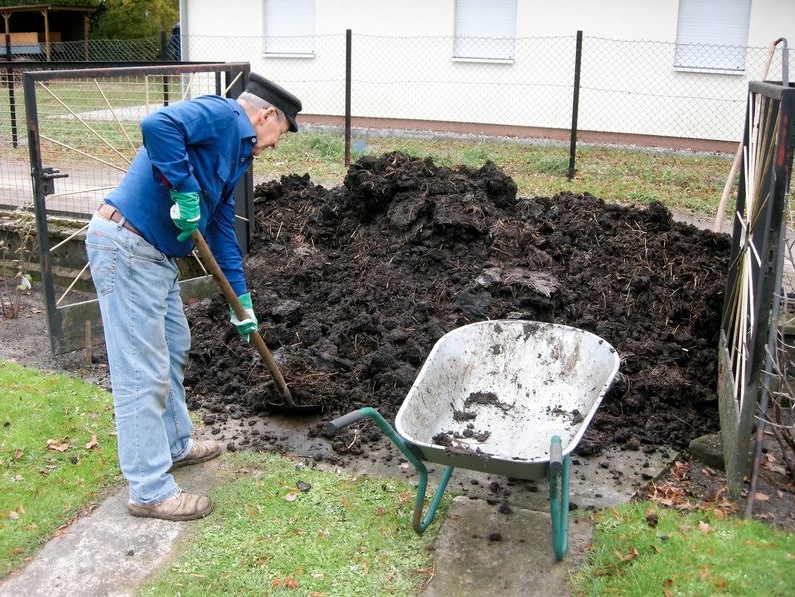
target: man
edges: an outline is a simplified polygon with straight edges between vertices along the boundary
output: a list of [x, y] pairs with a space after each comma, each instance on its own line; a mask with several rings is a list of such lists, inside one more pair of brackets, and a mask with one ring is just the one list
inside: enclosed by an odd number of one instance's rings
[[198, 229], [205, 237], [217, 261], [249, 316], [241, 322], [230, 308], [230, 320], [245, 340], [258, 327], [244, 275], [242, 254], [235, 235], [234, 186], [251, 165], [253, 157], [268, 148], [276, 149], [283, 133], [297, 131], [296, 114], [303, 108], [300, 101], [281, 87], [255, 74], [251, 74], [244, 92], [236, 100], [210, 95], [173, 104], [142, 119], [143, 145], [119, 186], [109, 194], [90, 222], [85, 245], [102, 316], [114, 403], [120, 466], [129, 487], [128, 509], [132, 515], [170, 520], [190, 520], [208, 515], [214, 507], [209, 497], [182, 492], [170, 472], [177, 467], [204, 462], [221, 454], [218, 442], [191, 440], [192, 424], [187, 410], [183, 380], [190, 344], [190, 331], [180, 298], [176, 258], [187, 256], [193, 250], [192, 232]]

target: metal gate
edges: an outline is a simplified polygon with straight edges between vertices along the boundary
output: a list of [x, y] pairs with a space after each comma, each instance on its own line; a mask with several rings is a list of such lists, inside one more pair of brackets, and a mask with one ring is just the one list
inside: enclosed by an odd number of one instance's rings
[[[235, 97], [245, 88], [250, 68], [248, 63], [190, 64], [25, 72], [23, 83], [40, 265], [52, 351], [57, 354], [72, 351], [103, 342], [102, 323], [90, 278], [83, 240], [89, 219], [106, 194], [118, 184], [141, 144], [139, 122], [143, 116], [165, 105], [201, 95], [212, 94]], [[235, 189], [238, 238], [245, 255], [250, 242], [253, 207], [253, 174], [250, 170]], [[211, 293], [215, 287], [206, 272], [196, 271], [199, 261], [181, 260], [183, 301], [188, 302]]]
[[783, 215], [786, 205], [795, 145], [795, 88], [785, 84], [751, 82], [749, 89], [739, 184], [734, 215], [732, 245], [720, 337], [718, 386], [721, 429], [729, 493], [735, 497], [739, 495], [750, 457], [752, 428], [769, 387], [770, 363], [777, 349], [775, 341], [779, 302], [774, 296], [781, 287], [784, 262], [785, 219]]

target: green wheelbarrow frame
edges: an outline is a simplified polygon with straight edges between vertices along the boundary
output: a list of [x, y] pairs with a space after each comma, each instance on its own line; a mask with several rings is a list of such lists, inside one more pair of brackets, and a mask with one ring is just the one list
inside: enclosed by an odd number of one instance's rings
[[[326, 424], [326, 432], [332, 435], [340, 430], [365, 418], [371, 418], [397, 447], [417, 471], [419, 478], [412, 521], [412, 527], [417, 534], [422, 534], [433, 521], [445, 490], [455, 467], [446, 464], [424, 517], [423, 512], [425, 505], [428, 482], [428, 471], [415, 446], [403, 438], [375, 408], [364, 407], [333, 420]], [[550, 512], [552, 528], [552, 545], [555, 558], [559, 561], [564, 559], [568, 551], [569, 484], [571, 461], [570, 455], [563, 456], [561, 437], [552, 436], [548, 469]]]

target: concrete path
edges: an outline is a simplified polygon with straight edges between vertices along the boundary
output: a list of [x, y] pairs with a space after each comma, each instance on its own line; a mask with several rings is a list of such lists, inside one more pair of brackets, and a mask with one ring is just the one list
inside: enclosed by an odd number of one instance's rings
[[[422, 597], [447, 597], [452, 595], [517, 597], [537, 595], [547, 597], [568, 595], [567, 575], [581, 560], [593, 533], [587, 517], [573, 512], [569, 524], [569, 555], [562, 563], [554, 560], [546, 481], [521, 482], [460, 469], [455, 470], [447, 491], [468, 494], [456, 497], [447, 514], [432, 523], [440, 526], [440, 534], [434, 546], [434, 575], [421, 593]], [[44, 597], [133, 596], [150, 575], [168, 565], [180, 551], [194, 524], [134, 518], [126, 512], [127, 488], [106, 499], [97, 509], [48, 543], [26, 567], [8, 577], [0, 586], [0, 597], [40, 596]], [[570, 497], [580, 510], [591, 507], [608, 507], [629, 501], [639, 487], [661, 472], [667, 463], [666, 455], [631, 452], [610, 452], [592, 460], [576, 459], [572, 469]], [[178, 482], [186, 491], [207, 492], [223, 481], [223, 463], [222, 459], [175, 471]], [[412, 478], [414, 473], [376, 464], [371, 459], [353, 462], [351, 467], [375, 476], [402, 475]], [[430, 474], [429, 491], [433, 491], [438, 471]], [[495, 483], [506, 499], [494, 500]], [[497, 502], [511, 504], [507, 513]]]
[[[178, 551], [181, 542], [190, 532], [193, 523], [173, 522], [133, 517], [128, 514], [126, 506], [128, 493], [126, 487], [107, 499], [90, 515], [80, 519], [63, 533], [49, 542], [23, 570], [8, 577], [0, 587], [0, 597], [35, 597], [122, 596], [135, 595], [137, 589], [151, 573], [166, 565]], [[186, 467], [175, 472], [175, 476], [185, 491], [207, 492], [220, 481], [218, 460], [200, 466]]]

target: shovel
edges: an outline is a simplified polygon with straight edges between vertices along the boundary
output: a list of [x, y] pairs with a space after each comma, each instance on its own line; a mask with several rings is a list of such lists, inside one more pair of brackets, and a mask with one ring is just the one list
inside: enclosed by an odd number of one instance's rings
[[[199, 231], [195, 229], [191, 236], [203, 262], [210, 271], [214, 279], [234, 311], [238, 319], [242, 321], [248, 317], [243, 306], [217, 263], [208, 245]], [[253, 331], [249, 337], [249, 342], [254, 345], [262, 359], [265, 363], [277, 387], [279, 393], [289, 410], [302, 411], [319, 411], [319, 405], [296, 405], [281, 373], [275, 361], [264, 340], [258, 331]], [[279, 405], [269, 403], [269, 405], [278, 408]]]

